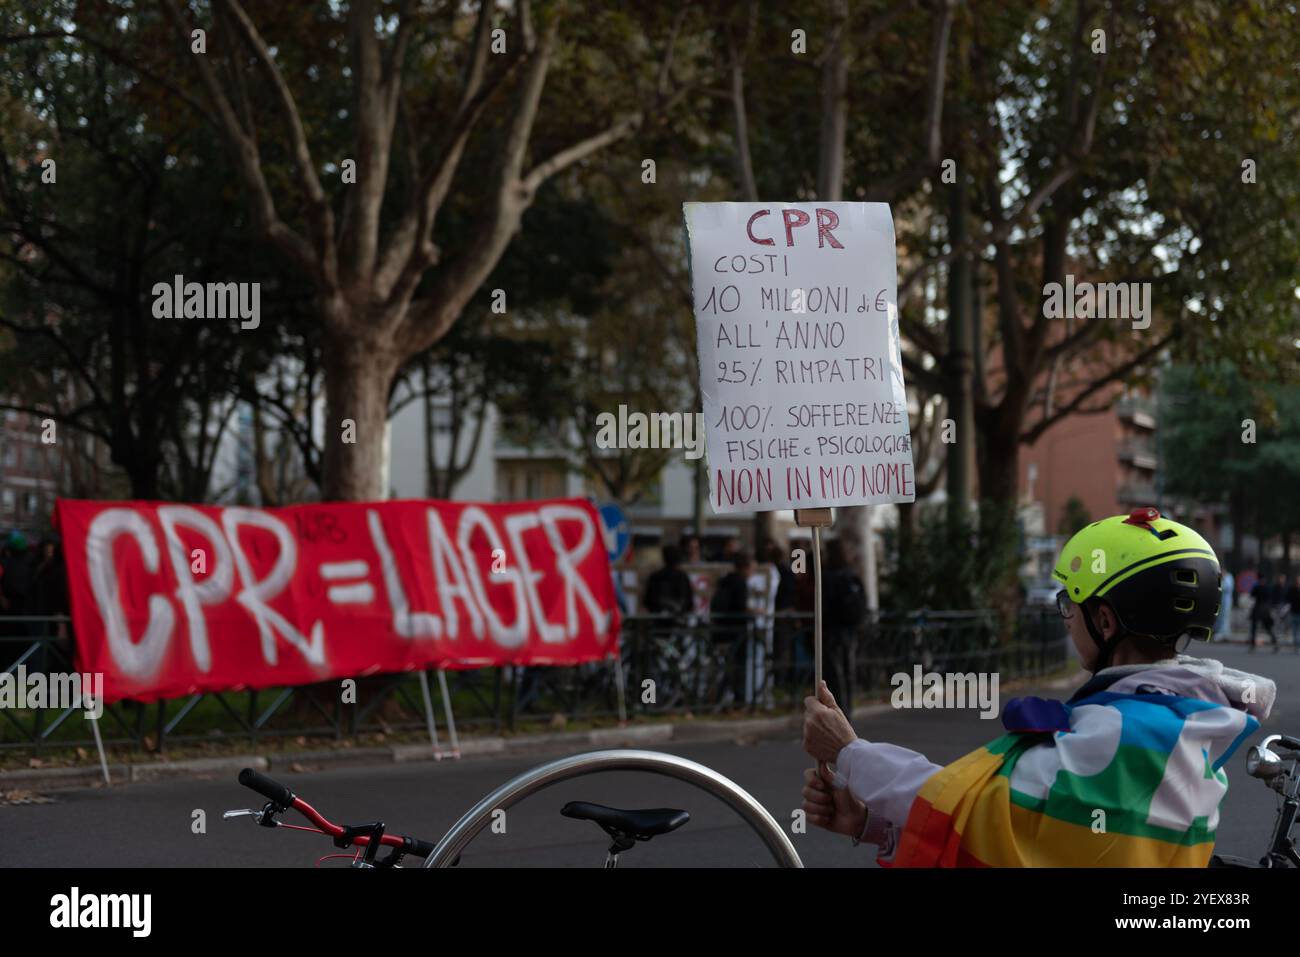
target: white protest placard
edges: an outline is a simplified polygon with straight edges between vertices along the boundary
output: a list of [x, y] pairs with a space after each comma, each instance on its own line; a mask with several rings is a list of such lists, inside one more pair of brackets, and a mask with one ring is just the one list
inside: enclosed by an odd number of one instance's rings
[[914, 501], [915, 485], [898, 325], [895, 240], [891, 213], [886, 203], [684, 203], [693, 287], [711, 505], [717, 514]]

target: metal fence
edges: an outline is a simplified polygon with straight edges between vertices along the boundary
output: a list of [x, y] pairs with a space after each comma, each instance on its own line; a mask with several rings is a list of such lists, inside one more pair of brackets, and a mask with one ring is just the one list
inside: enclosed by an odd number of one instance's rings
[[[797, 707], [812, 686], [812, 615], [784, 614], [769, 618], [701, 621], [637, 615], [623, 620], [620, 659], [566, 667], [509, 666], [446, 672], [448, 692], [460, 730], [499, 732], [600, 722], [619, 716], [648, 717], [693, 713], [788, 711]], [[357, 679], [356, 704], [344, 704], [338, 680], [318, 685], [201, 694], [153, 703], [125, 701], [106, 707], [99, 723], [106, 744], [153, 752], [195, 743], [239, 740], [254, 745], [265, 739], [290, 737], [348, 739], [363, 735], [424, 731], [427, 727], [418, 673]], [[992, 612], [971, 611], [876, 615], [851, 632], [824, 634], [827, 679], [843, 706], [888, 694], [894, 674], [911, 672], [996, 673], [1004, 680], [1046, 674], [1068, 662], [1067, 635], [1054, 609], [1026, 609], [1005, 629]], [[75, 671], [67, 618], [0, 618], [0, 672], [65, 673]], [[90, 728], [77, 709], [0, 707], [0, 751], [64, 749], [91, 746]]]

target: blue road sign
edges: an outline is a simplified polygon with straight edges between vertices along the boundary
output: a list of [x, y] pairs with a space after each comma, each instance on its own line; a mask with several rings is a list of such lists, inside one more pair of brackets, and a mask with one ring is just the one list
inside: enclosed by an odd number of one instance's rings
[[614, 503], [607, 503], [599, 507], [599, 513], [601, 517], [606, 548], [611, 562], [617, 562], [625, 556], [630, 545], [631, 535], [626, 515], [620, 506]]

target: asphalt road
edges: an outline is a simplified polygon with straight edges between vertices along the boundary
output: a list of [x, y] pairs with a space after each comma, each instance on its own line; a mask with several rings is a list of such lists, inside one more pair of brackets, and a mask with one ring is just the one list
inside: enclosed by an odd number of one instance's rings
[[[223, 810], [260, 803], [231, 779], [187, 779], [128, 786], [110, 791], [91, 789], [55, 793], [51, 804], [0, 807], [0, 861], [5, 866], [257, 867], [310, 865], [321, 855], [338, 852], [320, 835], [258, 828], [248, 819], [222, 821]], [[657, 775], [618, 772], [564, 782], [527, 799], [509, 810], [503, 833], [482, 832], [461, 858], [463, 867], [601, 866], [608, 841], [594, 824], [565, 819], [557, 812], [567, 800], [584, 800], [621, 807], [682, 807], [693, 817], [681, 830], [637, 847], [622, 858], [622, 866], [769, 866], [772, 862], [760, 840], [725, 804], [687, 785]], [[284, 781], [330, 819], [354, 824], [383, 818], [390, 830], [436, 842], [462, 813], [497, 786], [545, 758], [489, 758], [283, 773]], [[794, 739], [674, 745], [665, 749], [712, 767], [752, 793], [787, 829], [799, 804], [802, 773], [810, 762]], [[917, 711], [894, 711], [858, 724], [859, 735], [914, 748], [945, 764], [999, 734], [997, 721], [981, 720], [974, 711]], [[1231, 786], [1223, 807], [1218, 850], [1258, 858], [1270, 835], [1276, 808], [1275, 794], [1244, 773], [1244, 747], [1229, 764]], [[1265, 728], [1300, 734], [1300, 717], [1287, 708], [1300, 694], [1300, 657], [1293, 652], [1248, 654], [1243, 647], [1214, 646], [1213, 653], [1227, 664], [1271, 677], [1279, 684], [1279, 702]], [[791, 836], [806, 866], [873, 866], [873, 849], [815, 829]], [[196, 810], [206, 812], [206, 833], [192, 833]]]

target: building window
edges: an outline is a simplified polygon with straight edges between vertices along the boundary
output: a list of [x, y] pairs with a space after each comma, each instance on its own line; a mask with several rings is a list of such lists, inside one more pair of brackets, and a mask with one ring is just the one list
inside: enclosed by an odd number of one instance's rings
[[432, 431], [437, 434], [449, 434], [452, 429], [453, 421], [452, 406], [447, 403], [436, 403], [431, 408], [430, 415]]
[[497, 484], [498, 498], [503, 501], [516, 501], [526, 499], [540, 499], [563, 497], [566, 492], [566, 471], [563, 463], [549, 460], [532, 460], [504, 461], [498, 460]]

